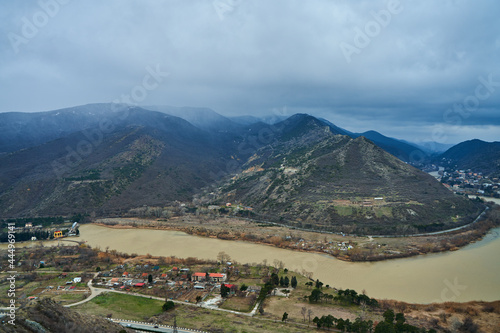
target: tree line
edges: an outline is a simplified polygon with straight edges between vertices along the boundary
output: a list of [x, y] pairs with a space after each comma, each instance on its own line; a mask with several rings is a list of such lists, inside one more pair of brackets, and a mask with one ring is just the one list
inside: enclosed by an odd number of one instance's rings
[[[322, 283], [318, 280], [317, 280], [314, 288], [309, 296], [307, 296], [310, 303], [316, 303], [322, 301], [328, 302], [329, 301], [335, 301], [342, 304], [347, 305], [365, 305], [373, 307], [377, 307], [378, 303], [376, 299], [371, 298], [364, 294], [359, 294], [354, 290], [347, 289], [345, 290], [339, 289], [336, 296], [322, 292]], [[312, 282], [307, 282], [306, 285], [312, 286]]]

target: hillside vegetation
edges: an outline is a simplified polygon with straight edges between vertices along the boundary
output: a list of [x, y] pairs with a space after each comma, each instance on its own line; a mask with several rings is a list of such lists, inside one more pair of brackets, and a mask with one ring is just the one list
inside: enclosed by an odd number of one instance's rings
[[472, 201], [453, 194], [428, 175], [394, 157], [363, 137], [352, 139], [346, 136], [336, 135], [315, 118], [307, 116], [298, 116], [295, 126], [287, 128], [276, 142], [260, 149], [243, 166], [243, 170], [218, 189], [216, 202], [220, 204], [227, 202], [235, 202], [252, 207], [262, 217], [297, 227], [356, 233], [372, 233], [403, 234], [437, 230], [471, 222], [482, 209]]

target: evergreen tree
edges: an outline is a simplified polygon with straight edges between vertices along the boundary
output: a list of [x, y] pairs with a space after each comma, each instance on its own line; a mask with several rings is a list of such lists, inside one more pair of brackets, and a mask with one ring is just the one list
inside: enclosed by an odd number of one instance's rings
[[291, 286], [292, 288], [296, 288], [297, 284], [297, 280], [295, 276], [293, 276], [291, 280]]
[[227, 297], [228, 293], [229, 295], [230, 288], [228, 287], [224, 284], [222, 284], [221, 287], [221, 295], [223, 298]]
[[280, 281], [280, 280], [277, 274], [276, 273], [272, 273], [271, 276], [271, 281], [272, 285], [276, 286], [279, 285]]
[[312, 291], [310, 297], [309, 295], [309, 300], [311, 303], [316, 302], [317, 302], [321, 299], [322, 293], [320, 290], [320, 289], [317, 289], [317, 288]]
[[395, 316], [395, 314], [393, 310], [391, 309], [387, 309], [383, 314], [383, 315], [385, 322], [392, 324], [393, 324]]

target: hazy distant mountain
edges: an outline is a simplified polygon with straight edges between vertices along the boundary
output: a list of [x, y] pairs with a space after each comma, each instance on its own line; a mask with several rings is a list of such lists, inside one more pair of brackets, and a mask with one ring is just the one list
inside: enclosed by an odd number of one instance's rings
[[[118, 126], [137, 124], [144, 125], [147, 119], [128, 117], [127, 110], [135, 107], [121, 104], [102, 103], [84, 105], [52, 111], [31, 113], [14, 112], [0, 113], [0, 155], [43, 144], [55, 139], [62, 138], [73, 133], [92, 128], [102, 127], [107, 125]], [[211, 131], [225, 131], [238, 129], [239, 125], [208, 108], [171, 107], [165, 106], [150, 106], [148, 110], [157, 111], [178, 117], [186, 120], [198, 128]]]
[[252, 116], [246, 115], [242, 115], [244, 116], [237, 116], [229, 117], [229, 120], [230, 119], [236, 123], [244, 125], [251, 125], [260, 122], [271, 125], [275, 124], [288, 118], [290, 116], [278, 115], [271, 115], [259, 117]]
[[181, 118], [189, 122], [195, 126], [202, 129], [212, 131], [227, 131], [239, 127], [237, 123], [227, 118], [208, 108], [184, 107], [162, 106], [155, 105], [157, 106], [143, 106], [144, 109], [161, 112]]
[[460, 169], [471, 169], [475, 171], [484, 173], [486, 175], [500, 177], [500, 142], [487, 142], [476, 139], [463, 142], [454, 146], [439, 156], [438, 162], [445, 165]]
[[271, 125], [278, 123], [287, 119], [291, 116], [289, 115], [285, 115], [273, 114], [271, 115], [260, 117], [260, 120], [265, 123]]
[[401, 141], [411, 145], [413, 145], [430, 154], [442, 153], [455, 145], [453, 144], [447, 144], [439, 143], [434, 141], [430, 141], [420, 142], [416, 143], [403, 140], [401, 140]]
[[91, 104], [45, 112], [28, 113], [14, 112], [0, 113], [0, 153], [6, 153], [30, 147], [36, 146], [87, 128], [92, 128], [110, 121], [114, 123], [120, 121], [115, 117], [113, 112], [124, 107], [114, 104]]
[[371, 141], [381, 148], [385, 150], [403, 161], [410, 163], [413, 165], [418, 165], [427, 162], [429, 155], [421, 149], [416, 146], [394, 138], [387, 137], [375, 131], [368, 131], [363, 133], [355, 133], [350, 136], [356, 138], [356, 137], [363, 136]]
[[229, 117], [229, 119], [236, 123], [243, 125], [249, 125], [254, 124], [259, 122], [263, 122], [262, 119], [259, 118], [254, 116], [244, 115], [242, 116], [235, 116]]
[[[335, 231], [370, 233], [400, 233], [433, 230], [457, 224], [455, 220], [458, 214], [462, 223], [469, 222], [478, 211], [478, 207], [468, 199], [454, 195], [431, 176], [401, 161], [378, 147], [364, 137], [353, 139], [347, 136], [334, 134], [324, 122], [307, 115], [296, 115], [274, 126], [280, 129], [274, 142], [259, 149], [243, 166], [243, 170], [220, 187], [216, 195], [221, 204], [227, 201], [249, 206], [265, 218], [299, 227], [314, 228]], [[207, 196], [207, 200], [213, 200], [213, 196]]]

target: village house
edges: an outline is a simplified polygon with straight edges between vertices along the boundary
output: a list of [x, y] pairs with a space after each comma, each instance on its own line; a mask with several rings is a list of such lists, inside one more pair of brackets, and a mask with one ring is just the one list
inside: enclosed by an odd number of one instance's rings
[[237, 292], [238, 288], [238, 286], [233, 284], [224, 284], [228, 289], [229, 287], [229, 294], [235, 294]]
[[203, 281], [207, 281], [218, 283], [226, 281], [226, 274], [220, 273], [209, 273], [208, 276], [208, 281], [207, 279], [207, 273], [199, 272], [195, 272], [192, 276], [192, 281], [199, 281], [197, 282]]
[[213, 282], [222, 282], [226, 281], [226, 274], [218, 273], [209, 273], [209, 279]]
[[195, 273], [191, 275], [192, 281], [196, 281], [198, 282], [202, 281], [206, 281], [206, 273], [199, 272], [195, 272]]

